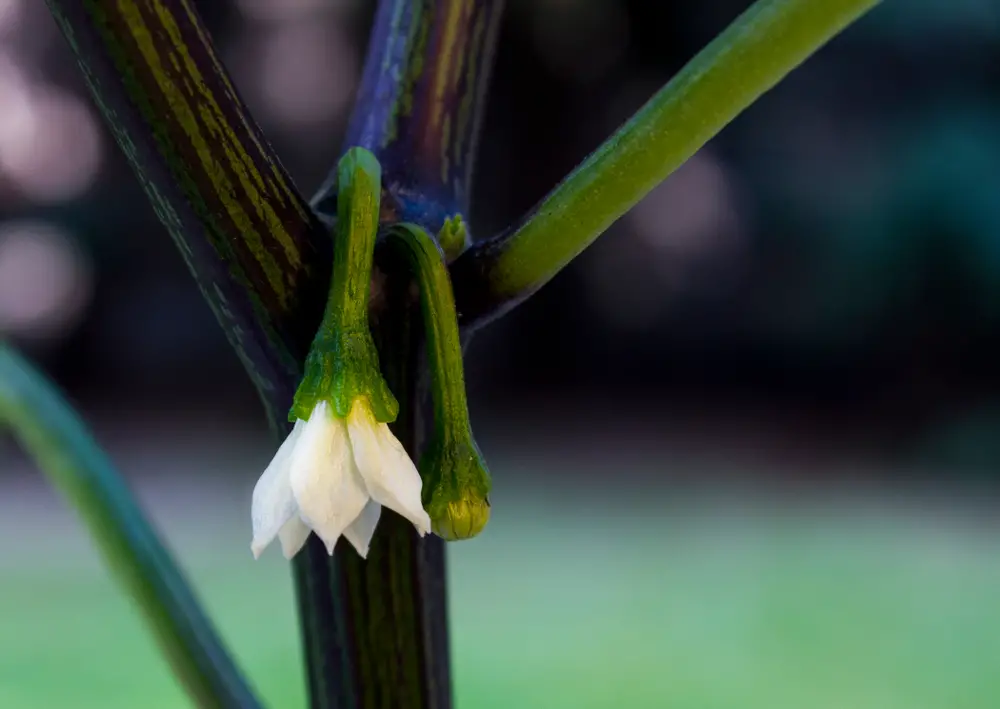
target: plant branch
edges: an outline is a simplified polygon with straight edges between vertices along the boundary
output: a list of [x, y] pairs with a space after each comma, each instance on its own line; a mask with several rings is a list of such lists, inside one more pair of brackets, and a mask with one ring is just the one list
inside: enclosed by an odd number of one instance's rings
[[238, 96], [190, 0], [47, 0], [47, 4], [76, 56], [95, 101], [142, 184], [158, 216], [173, 237], [211, 307], [262, 396], [272, 422], [282, 424], [300, 373], [300, 365], [321, 314], [329, 271], [330, 238], [297, 191]]
[[[414, 221], [436, 234], [447, 216], [468, 212], [469, 192], [497, 36], [504, 0], [381, 0], [378, 7], [363, 75], [345, 144], [368, 148], [382, 163], [387, 198], [383, 201], [392, 221]], [[312, 201], [319, 212], [332, 217], [336, 214], [334, 174]]]
[[10, 425], [49, 480], [81, 517], [122, 586], [140, 607], [160, 647], [184, 687], [199, 708], [252, 709], [261, 706], [195, 598], [186, 580], [113, 466], [76, 415], [50, 383], [10, 348], [0, 342], [0, 424]]
[[879, 0], [759, 0], [702, 51], [622, 127], [583, 162], [510, 231], [473, 246], [452, 264], [452, 277], [463, 326], [471, 329], [503, 314], [538, 290], [618, 219], [756, 99], [848, 25], [876, 4]]

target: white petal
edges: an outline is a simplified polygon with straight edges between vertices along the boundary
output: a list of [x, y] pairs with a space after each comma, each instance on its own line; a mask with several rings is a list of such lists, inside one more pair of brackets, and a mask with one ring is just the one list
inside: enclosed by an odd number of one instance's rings
[[381, 505], [374, 500], [370, 500], [354, 522], [344, 530], [343, 535], [353, 546], [361, 558], [366, 558], [373, 535], [380, 517]]
[[380, 469], [383, 465], [382, 456], [382, 448], [378, 434], [378, 425], [366, 401], [360, 398], [352, 406], [347, 419], [347, 426], [355, 462], [362, 473], [362, 477], [367, 477], [368, 471]]
[[292, 559], [303, 547], [312, 531], [302, 520], [300, 516], [297, 514], [279, 530], [278, 536], [282, 549], [283, 554], [286, 559]]
[[355, 459], [368, 492], [375, 501], [392, 509], [406, 518], [414, 525], [421, 536], [429, 532], [431, 527], [429, 518], [421, 503], [422, 482], [419, 473], [403, 447], [384, 423], [376, 423], [365, 402], [359, 401], [353, 405], [348, 420], [348, 428]]
[[320, 403], [311, 417], [291, 462], [290, 482], [303, 522], [314, 530], [326, 545], [328, 552], [332, 554], [337, 540], [346, 528], [358, 518], [369, 498], [355, 465], [344, 422], [336, 417], [325, 403]]
[[250, 548], [257, 559], [262, 552], [273, 540], [283, 526], [296, 515], [297, 507], [289, 482], [290, 462], [294, 451], [305, 427], [305, 422], [300, 420], [295, 423], [292, 431], [279, 448], [274, 457], [256, 484], [252, 494], [251, 513], [253, 538]]

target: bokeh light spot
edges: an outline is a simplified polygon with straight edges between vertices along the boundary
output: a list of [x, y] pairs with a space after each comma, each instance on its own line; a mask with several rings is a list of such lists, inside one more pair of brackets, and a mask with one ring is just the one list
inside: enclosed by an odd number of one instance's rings
[[39, 221], [0, 222], [0, 334], [26, 339], [44, 340], [55, 339], [67, 333], [76, 323], [90, 300], [92, 289], [92, 274], [88, 264], [68, 233], [55, 225]]

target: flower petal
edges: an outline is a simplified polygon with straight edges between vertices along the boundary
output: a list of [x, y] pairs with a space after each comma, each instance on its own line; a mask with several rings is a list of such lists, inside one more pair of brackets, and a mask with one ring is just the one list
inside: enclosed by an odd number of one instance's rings
[[382, 468], [382, 448], [378, 435], [378, 424], [374, 417], [366, 400], [358, 399], [353, 403], [347, 419], [347, 427], [354, 459], [363, 477], [367, 476], [367, 471], [378, 470]]
[[[334, 416], [325, 402], [321, 402], [312, 415], [291, 464], [290, 483], [302, 519], [323, 541], [331, 554], [340, 535], [361, 513], [369, 498], [355, 464], [344, 422]], [[312, 430], [314, 419], [319, 422]]]
[[290, 560], [302, 549], [312, 531], [305, 523], [297, 513], [278, 531], [278, 536], [284, 557]]
[[381, 514], [381, 505], [373, 500], [369, 500], [360, 514], [354, 522], [344, 530], [343, 535], [353, 546], [361, 558], [366, 558], [372, 538]]
[[359, 401], [352, 407], [348, 420], [348, 428], [355, 459], [368, 492], [375, 501], [392, 509], [406, 518], [414, 525], [421, 536], [429, 532], [431, 528], [430, 520], [421, 503], [422, 482], [419, 473], [403, 447], [385, 424], [376, 422], [365, 402]]
[[251, 511], [253, 538], [250, 548], [257, 559], [263, 551], [273, 540], [283, 526], [296, 515], [297, 507], [290, 485], [289, 476], [291, 458], [305, 427], [305, 422], [300, 420], [295, 423], [292, 431], [279, 448], [274, 457], [257, 482], [252, 494]]

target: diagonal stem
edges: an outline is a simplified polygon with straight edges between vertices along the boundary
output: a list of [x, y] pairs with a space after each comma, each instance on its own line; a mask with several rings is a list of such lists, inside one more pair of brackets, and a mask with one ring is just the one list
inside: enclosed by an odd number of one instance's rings
[[51, 482], [83, 519], [122, 586], [137, 602], [158, 643], [187, 692], [199, 707], [218, 709], [254, 709], [260, 705], [189, 588], [188, 583], [110, 461], [106, 458], [83, 424], [50, 383], [11, 349], [0, 342], [0, 424], [10, 426]]
[[452, 278], [463, 327], [472, 328], [494, 319], [536, 292], [653, 188], [674, 171], [756, 99], [849, 24], [875, 5], [880, 0], [759, 0], [704, 49], [622, 127], [583, 162], [510, 231], [475, 245], [452, 263]]
[[282, 422], [300, 372], [300, 364], [321, 314], [329, 268], [330, 238], [297, 191], [238, 96], [190, 0], [47, 0], [47, 4], [76, 56], [95, 101], [142, 184], [158, 216], [173, 237], [211, 307], [262, 396], [272, 422]]

